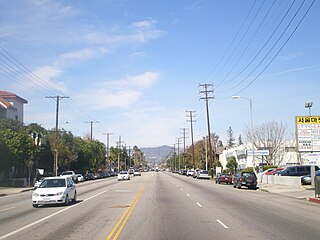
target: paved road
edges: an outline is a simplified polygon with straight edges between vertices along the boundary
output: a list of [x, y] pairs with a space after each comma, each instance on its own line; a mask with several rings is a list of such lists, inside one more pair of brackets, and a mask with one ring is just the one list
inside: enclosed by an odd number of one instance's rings
[[194, 179], [190, 177], [161, 172], [144, 173], [141, 177], [135, 177], [131, 180], [118, 182], [115, 178], [88, 182], [78, 184], [78, 202], [70, 206], [42, 207], [34, 210], [31, 205], [31, 191], [0, 198], [0, 239], [125, 239], [239, 239], [306, 239], [311, 240], [320, 238], [320, 208], [318, 204], [263, 192], [245, 189], [235, 189], [231, 186], [215, 184], [211, 181]]

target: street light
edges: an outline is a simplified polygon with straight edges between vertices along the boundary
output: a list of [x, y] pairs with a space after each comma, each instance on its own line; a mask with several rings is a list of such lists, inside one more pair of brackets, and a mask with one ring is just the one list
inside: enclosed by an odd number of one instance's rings
[[305, 104], [305, 108], [309, 108], [309, 116], [311, 116], [311, 108], [313, 104], [313, 102], [306, 102]]
[[254, 145], [253, 128], [253, 119], [252, 106], [252, 102], [251, 98], [248, 98], [240, 96], [232, 96], [232, 99], [239, 99], [241, 98], [246, 100], [249, 101], [250, 107], [250, 112], [251, 128], [251, 136], [252, 140], [251, 138], [252, 144], [252, 153], [253, 159], [252, 157], [253, 166], [253, 170], [255, 173], [255, 160]]

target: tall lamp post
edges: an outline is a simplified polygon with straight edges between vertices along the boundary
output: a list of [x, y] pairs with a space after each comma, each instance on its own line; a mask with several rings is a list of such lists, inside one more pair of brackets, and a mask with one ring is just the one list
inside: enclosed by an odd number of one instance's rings
[[249, 101], [250, 107], [250, 119], [251, 125], [250, 123], [251, 127], [251, 139], [252, 149], [252, 153], [253, 159], [252, 157], [253, 169], [254, 173], [255, 171], [255, 161], [254, 144], [254, 140], [253, 133], [254, 129], [253, 128], [253, 117], [252, 106], [252, 102], [251, 98], [248, 98], [240, 96], [232, 96], [232, 99], [239, 99], [241, 98], [246, 100]]
[[305, 108], [308, 108], [309, 110], [309, 116], [311, 116], [311, 108], [313, 104], [313, 102], [306, 102], [305, 104]]

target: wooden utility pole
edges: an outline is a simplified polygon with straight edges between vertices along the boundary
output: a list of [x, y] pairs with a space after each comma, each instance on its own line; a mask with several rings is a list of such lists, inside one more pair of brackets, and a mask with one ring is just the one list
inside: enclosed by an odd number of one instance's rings
[[54, 153], [53, 170], [53, 175], [56, 176], [58, 175], [58, 131], [59, 119], [58, 121], [59, 115], [59, 103], [60, 99], [65, 98], [70, 98], [66, 96], [60, 96], [56, 95], [58, 96], [46, 96], [46, 98], [51, 98], [56, 99], [56, 118], [55, 135], [55, 148]]
[[[209, 162], [210, 171], [213, 166], [213, 157], [211, 139], [210, 125], [209, 112], [209, 106], [208, 104], [209, 100], [214, 98], [213, 95], [213, 90], [208, 90], [209, 87], [213, 87], [213, 85], [211, 84], [199, 84], [199, 87], [203, 87], [205, 89], [200, 91], [200, 94], [204, 94], [205, 95], [199, 98], [205, 100], [206, 105], [207, 121], [208, 134], [209, 150], [210, 164]], [[211, 171], [211, 175], [213, 178], [213, 171]], [[210, 93], [213, 96], [209, 96]]]
[[187, 131], [186, 133], [187, 128], [181, 128], [183, 137], [182, 136], [183, 140], [183, 152], [182, 165], [185, 166], [186, 166], [185, 161], [185, 150], [186, 146], [185, 146], [186, 144], [185, 143], [187, 136], [186, 138]]
[[97, 121], [90, 121], [88, 122], [84, 122], [86, 123], [90, 123], [91, 127], [90, 129], [91, 129], [90, 139], [92, 142], [93, 138], [93, 123], [101, 123]]
[[195, 154], [194, 149], [193, 134], [193, 122], [195, 122], [195, 120], [193, 118], [195, 117], [194, 113], [196, 112], [194, 111], [189, 110], [191, 111], [186, 111], [187, 114], [188, 112], [187, 118], [190, 118], [186, 120], [188, 121], [186, 122], [190, 122], [191, 126], [190, 131], [191, 131], [191, 135], [192, 149], [192, 155], [193, 163], [193, 167], [194, 171], [196, 169], [195, 166]]

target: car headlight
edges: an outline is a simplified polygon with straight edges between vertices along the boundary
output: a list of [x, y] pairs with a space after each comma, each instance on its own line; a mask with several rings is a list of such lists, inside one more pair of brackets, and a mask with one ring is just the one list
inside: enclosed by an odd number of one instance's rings
[[33, 192], [32, 196], [37, 197], [39, 196], [39, 194], [35, 192]]
[[59, 192], [54, 195], [63, 195], [64, 192]]

